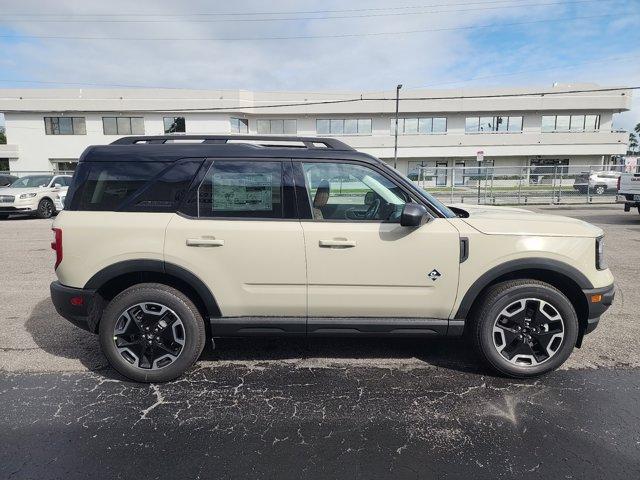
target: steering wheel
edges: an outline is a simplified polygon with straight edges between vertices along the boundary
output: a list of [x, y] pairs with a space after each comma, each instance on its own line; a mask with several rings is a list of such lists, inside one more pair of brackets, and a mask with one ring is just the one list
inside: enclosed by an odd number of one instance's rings
[[375, 198], [371, 203], [366, 212], [364, 216], [364, 218], [369, 220], [373, 219], [377, 219], [378, 214], [380, 209], [381, 202], [379, 198]]

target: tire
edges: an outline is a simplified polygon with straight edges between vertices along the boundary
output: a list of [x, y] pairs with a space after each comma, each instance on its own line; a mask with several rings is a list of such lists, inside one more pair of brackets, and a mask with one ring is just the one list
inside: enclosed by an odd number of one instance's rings
[[[196, 362], [203, 350], [206, 338], [204, 321], [197, 308], [189, 298], [177, 290], [162, 284], [146, 283], [132, 286], [116, 296], [106, 307], [99, 325], [99, 337], [101, 348], [112, 367], [125, 377], [140, 382], [164, 382], [172, 380], [180, 376]], [[166, 319], [167, 326], [163, 327], [158, 320]], [[176, 355], [167, 355], [170, 349]], [[144, 335], [153, 338], [145, 340]], [[146, 326], [151, 328], [145, 331]]]
[[595, 195], [603, 195], [606, 191], [606, 186], [600, 185], [598, 185], [594, 187], [594, 191], [593, 189]]
[[56, 210], [53, 202], [49, 198], [44, 198], [39, 202], [38, 207], [36, 211], [36, 217], [42, 219], [47, 219], [52, 217]]
[[9, 215], [7, 214], [0, 214], [0, 220], [4, 220], [8, 219]]
[[[574, 307], [566, 296], [551, 285], [537, 280], [525, 279], [504, 282], [491, 287], [486, 293], [483, 303], [476, 309], [472, 319], [472, 339], [477, 352], [492, 369], [503, 375], [519, 378], [535, 377], [554, 370], [564, 363], [571, 353], [576, 343], [579, 327], [577, 316]], [[526, 343], [518, 339], [518, 335], [531, 339]], [[525, 310], [518, 311], [523, 305]]]

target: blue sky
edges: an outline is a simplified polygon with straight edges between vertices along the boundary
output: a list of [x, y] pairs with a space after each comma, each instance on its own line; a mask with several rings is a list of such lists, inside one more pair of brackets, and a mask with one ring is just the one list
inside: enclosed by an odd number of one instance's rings
[[[0, 0], [0, 87], [82, 87], [71, 84], [128, 85], [217, 89], [294, 90], [352, 90], [364, 92], [392, 89], [399, 82], [407, 88], [427, 87], [440, 88], [471, 86], [547, 86], [554, 82], [573, 83], [594, 82], [603, 85], [640, 85], [640, 0], [472, 0], [336, 1], [207, 1], [125, 0], [99, 1], [61, 0], [54, 2]], [[617, 127], [629, 128], [640, 120], [640, 91], [636, 92], [633, 111], [616, 118]], [[39, 37], [94, 37], [99, 40], [43, 38]], [[313, 37], [276, 40], [272, 37]]]

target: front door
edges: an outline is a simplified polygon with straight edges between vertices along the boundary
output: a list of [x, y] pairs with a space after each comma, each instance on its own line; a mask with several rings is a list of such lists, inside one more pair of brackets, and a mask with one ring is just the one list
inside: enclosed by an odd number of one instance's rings
[[402, 227], [399, 222], [402, 209], [406, 202], [412, 200], [411, 195], [382, 172], [369, 165], [355, 162], [311, 161], [300, 163], [313, 219], [302, 220], [306, 248], [309, 325], [318, 317], [357, 317], [448, 318], [456, 297], [459, 263], [459, 242], [457, 230], [445, 218], [434, 218], [419, 228]]
[[292, 328], [303, 333], [306, 314], [306, 269], [303, 232], [296, 213], [292, 183], [287, 180], [291, 165], [289, 160], [270, 160], [217, 160], [212, 163], [200, 185], [187, 203], [192, 210], [189, 215], [174, 215], [167, 227], [165, 245], [165, 261], [182, 267], [192, 272], [206, 284], [216, 298], [223, 317], [268, 318], [295, 317], [288, 322]]

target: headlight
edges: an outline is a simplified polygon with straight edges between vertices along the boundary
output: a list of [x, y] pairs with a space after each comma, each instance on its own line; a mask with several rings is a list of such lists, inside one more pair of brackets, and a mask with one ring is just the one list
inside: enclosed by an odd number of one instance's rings
[[595, 258], [596, 268], [599, 270], [603, 270], [607, 268], [607, 266], [604, 257], [604, 236], [596, 238], [596, 253]]
[[36, 197], [37, 193], [27, 193], [25, 194], [21, 194], [19, 197], [19, 199], [23, 199]]

